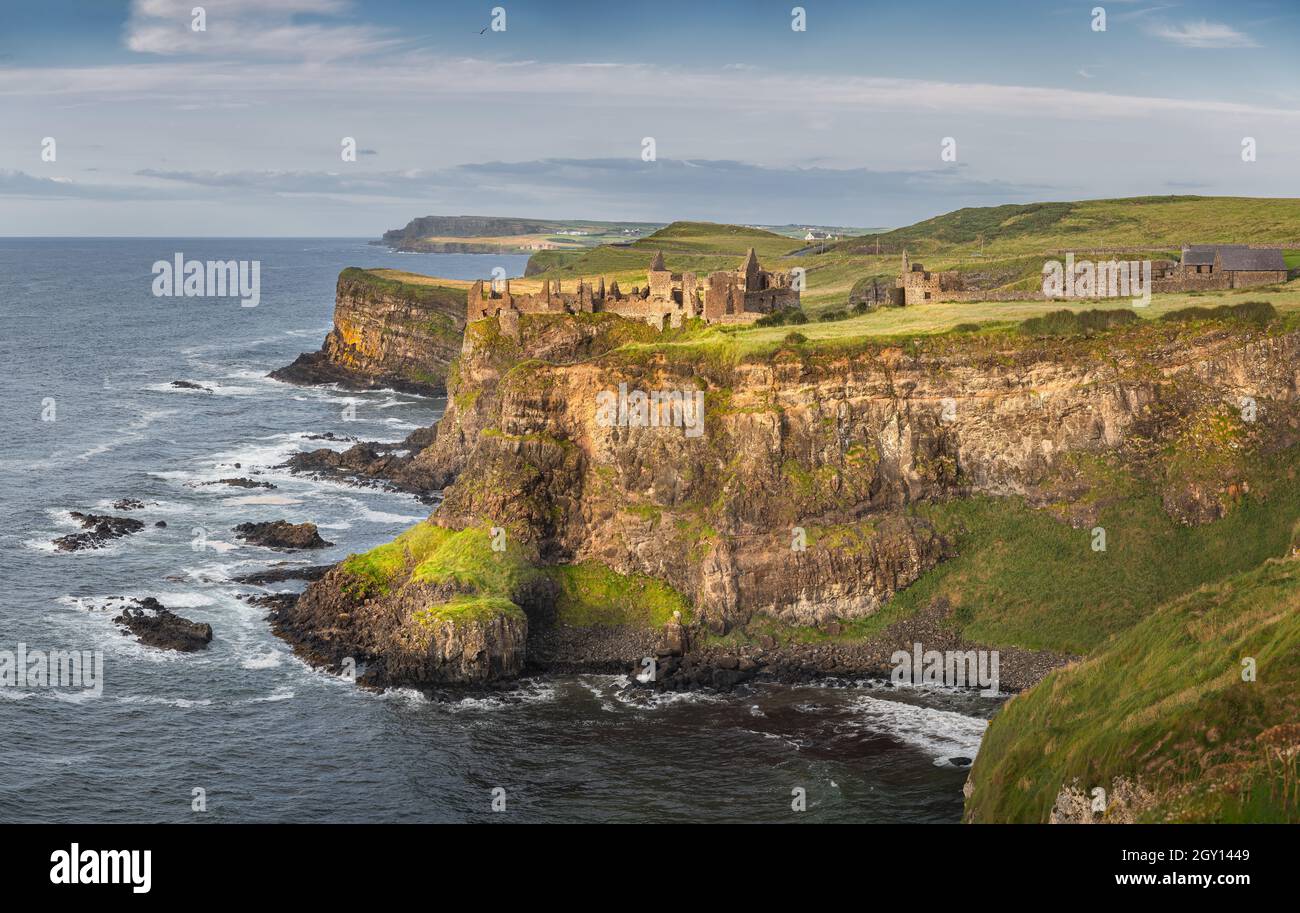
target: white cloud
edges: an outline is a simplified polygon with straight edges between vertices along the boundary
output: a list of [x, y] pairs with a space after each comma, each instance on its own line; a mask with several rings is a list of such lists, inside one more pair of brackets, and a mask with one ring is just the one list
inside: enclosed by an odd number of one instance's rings
[[1160, 39], [1189, 48], [1252, 48], [1260, 46], [1247, 35], [1225, 24], [1202, 20], [1178, 25], [1170, 24], [1157, 24], [1150, 27], [1149, 32]]
[[300, 59], [318, 62], [360, 56], [396, 46], [400, 42], [387, 31], [365, 25], [308, 23], [298, 21], [298, 16], [334, 16], [348, 12], [349, 5], [341, 0], [231, 0], [202, 4], [206, 14], [205, 31], [193, 31], [195, 0], [134, 0], [125, 29], [125, 44], [133, 51], [167, 56], [192, 55], [226, 58]]

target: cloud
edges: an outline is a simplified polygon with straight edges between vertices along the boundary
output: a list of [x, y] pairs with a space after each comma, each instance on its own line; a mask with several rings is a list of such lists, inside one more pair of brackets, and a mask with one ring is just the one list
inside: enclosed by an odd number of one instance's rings
[[688, 160], [660, 159], [649, 164], [631, 156], [624, 158], [560, 158], [458, 165], [450, 168], [383, 172], [286, 172], [140, 171], [140, 176], [228, 194], [299, 196], [405, 201], [435, 211], [520, 211], [560, 217], [588, 214], [597, 206], [608, 218], [618, 214], [647, 219], [695, 218], [721, 221], [768, 222], [834, 217], [846, 224], [881, 224], [930, 214], [941, 209], [1025, 199], [1046, 188], [967, 178], [959, 167], [909, 171], [892, 170], [768, 167], [740, 161], [701, 159]]
[[347, 13], [351, 5], [341, 0], [223, 0], [222, 4], [207, 3], [203, 31], [194, 31], [193, 0], [134, 0], [125, 28], [125, 42], [130, 51], [167, 56], [185, 55], [230, 58], [298, 59], [319, 62], [362, 56], [397, 46], [401, 42], [388, 31], [371, 26], [300, 21], [300, 16], [332, 17]]
[[132, 200], [163, 199], [176, 196], [152, 188], [134, 185], [89, 184], [64, 177], [52, 178], [31, 175], [25, 172], [14, 170], [0, 170], [0, 197], [43, 199], [55, 198], [93, 200]]
[[1030, 111], [1038, 118], [1081, 120], [1182, 116], [1201, 121], [1207, 114], [1300, 116], [1299, 111], [1206, 98], [1178, 98], [1024, 85], [897, 78], [793, 74], [766, 69], [742, 71], [689, 69], [642, 63], [579, 64], [436, 57], [408, 51], [359, 67], [321, 67], [312, 65], [192, 60], [144, 65], [9, 69], [0, 74], [0, 95], [96, 97], [130, 95], [211, 104], [213, 97], [288, 98], [329, 96], [335, 109], [352, 99], [411, 103], [460, 99], [473, 103], [488, 97], [513, 104], [534, 103], [539, 98], [569, 99], [586, 107], [595, 99], [610, 108], [660, 106], [669, 98], [677, 112], [704, 111], [801, 118], [899, 114], [985, 115], [1021, 119]]
[[1148, 29], [1149, 33], [1163, 40], [1189, 48], [1254, 48], [1260, 46], [1247, 35], [1225, 24], [1202, 20], [1198, 22], [1190, 22], [1179, 25], [1167, 24], [1155, 24]]

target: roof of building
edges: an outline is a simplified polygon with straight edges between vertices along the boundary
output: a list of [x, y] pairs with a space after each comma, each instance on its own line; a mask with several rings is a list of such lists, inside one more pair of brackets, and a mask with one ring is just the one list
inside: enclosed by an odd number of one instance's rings
[[1221, 249], [1220, 254], [1223, 269], [1241, 271], [1283, 271], [1287, 269], [1283, 253], [1280, 249], [1234, 249]]
[[1211, 245], [1190, 245], [1183, 248], [1181, 261], [1183, 265], [1213, 265], [1217, 251], [1248, 250], [1248, 245]]

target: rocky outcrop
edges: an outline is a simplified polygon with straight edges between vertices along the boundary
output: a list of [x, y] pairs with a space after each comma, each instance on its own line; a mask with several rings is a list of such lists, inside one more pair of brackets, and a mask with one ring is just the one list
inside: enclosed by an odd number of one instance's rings
[[337, 670], [350, 665], [359, 672], [358, 682], [370, 686], [412, 685], [422, 687], [449, 685], [483, 685], [515, 677], [523, 670], [529, 625], [525, 613], [506, 598], [471, 598], [457, 585], [434, 585], [416, 581], [381, 594], [364, 594], [358, 591], [356, 576], [345, 566], [338, 566], [308, 588], [301, 597], [272, 614], [273, 630], [292, 644], [297, 653], [313, 663]]
[[412, 470], [413, 457], [433, 440], [433, 429], [418, 429], [398, 443], [358, 442], [346, 450], [340, 451], [325, 448], [293, 454], [283, 466], [294, 472], [320, 477], [333, 478], [361, 485], [376, 485], [412, 493], [426, 501], [432, 501], [435, 489], [427, 472]]
[[242, 539], [250, 544], [281, 550], [316, 549], [329, 547], [334, 544], [321, 539], [315, 524], [308, 522], [294, 524], [282, 520], [268, 522], [239, 524], [233, 531]]
[[428, 284], [410, 283], [382, 277], [361, 269], [349, 268], [340, 273], [337, 285], [333, 327], [318, 352], [305, 353], [290, 365], [272, 372], [271, 377], [288, 382], [307, 384], [334, 383], [353, 389], [391, 388], [414, 393], [437, 394], [444, 392], [448, 366], [459, 350], [467, 299], [463, 290]]
[[139, 608], [127, 608], [112, 620], [123, 627], [145, 645], [182, 652], [192, 652], [206, 648], [213, 638], [211, 625], [191, 621], [173, 613], [153, 597], [136, 600]]
[[68, 534], [52, 540], [55, 548], [60, 551], [72, 551], [103, 548], [113, 540], [141, 531], [144, 527], [144, 522], [131, 518], [108, 515], [90, 514], [73, 511], [70, 516], [81, 525], [86, 532]]

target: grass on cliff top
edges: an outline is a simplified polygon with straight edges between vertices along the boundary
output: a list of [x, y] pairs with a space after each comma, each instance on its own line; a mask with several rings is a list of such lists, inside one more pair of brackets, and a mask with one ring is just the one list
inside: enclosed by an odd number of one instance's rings
[[350, 266], [340, 273], [340, 279], [363, 283], [384, 292], [410, 298], [425, 303], [457, 305], [463, 308], [466, 304], [466, 291], [472, 283], [457, 280], [426, 276], [397, 270], [383, 269], [368, 270]]
[[514, 593], [532, 571], [530, 557], [510, 534], [506, 533], [506, 547], [504, 551], [493, 551], [490, 528], [485, 527], [468, 527], [450, 533], [416, 565], [411, 576], [411, 581], [435, 584], [453, 583], [459, 588], [482, 594], [508, 596]]
[[460, 623], [473, 622], [486, 622], [499, 617], [507, 617], [522, 620], [525, 616], [523, 610], [509, 599], [502, 596], [476, 594], [456, 596], [444, 603], [423, 608], [413, 613], [414, 622], [422, 627], [448, 621]]
[[667, 584], [643, 575], [622, 575], [599, 563], [590, 562], [549, 568], [545, 571], [557, 585], [556, 619], [558, 624], [571, 627], [630, 626], [642, 628], [659, 628], [672, 619], [674, 611], [680, 612], [684, 623], [688, 623], [694, 618], [690, 606], [685, 599]]
[[[917, 339], [950, 335], [956, 337], [999, 337], [1004, 334], [1054, 335], [1049, 318], [1064, 311], [1083, 313], [1091, 311], [1133, 314], [1140, 320], [1190, 318], [1212, 320], [1240, 317], [1254, 324], [1262, 303], [1272, 307], [1283, 319], [1278, 328], [1288, 330], [1300, 324], [1300, 279], [1283, 286], [1208, 293], [1155, 295], [1147, 308], [1133, 308], [1124, 300], [1093, 299], [1071, 303], [1046, 301], [955, 303], [933, 303], [903, 308], [888, 308], [840, 320], [771, 327], [727, 327], [703, 325], [674, 333], [657, 334], [646, 340], [626, 343], [619, 351], [622, 356], [640, 361], [655, 358], [730, 366], [746, 360], [766, 360], [784, 350], [801, 356], [848, 355], [883, 346], [905, 346]], [[1035, 319], [1043, 326], [1040, 334], [1022, 324]], [[1018, 345], [1022, 342], [1009, 336], [1005, 341]]]
[[349, 556], [339, 566], [353, 578], [349, 590], [356, 598], [370, 598], [387, 595], [395, 584], [405, 579], [411, 569], [418, 565], [450, 536], [451, 531], [426, 521], [409, 528], [392, 541], [376, 547], [367, 552]]
[[512, 543], [508, 533], [506, 551], [493, 551], [490, 530], [486, 527], [469, 527], [458, 532], [425, 521], [412, 527], [390, 542], [344, 560], [340, 567], [351, 576], [343, 588], [355, 598], [363, 599], [387, 596], [408, 583], [449, 584], [461, 593], [444, 604], [427, 606], [420, 612], [426, 620], [482, 620], [488, 611], [520, 611], [510, 598], [534, 571], [528, 553]]
[[486, 527], [469, 527], [456, 532], [425, 521], [407, 530], [393, 541], [345, 559], [341, 567], [353, 577], [347, 589], [356, 598], [373, 598], [388, 595], [406, 583], [449, 584], [464, 592], [444, 604], [425, 607], [416, 616], [425, 623], [450, 619], [481, 620], [493, 614], [522, 612], [510, 597], [537, 574], [546, 574], [557, 584], [557, 623], [577, 627], [621, 625], [655, 628], [663, 626], [679, 610], [687, 623], [694, 617], [689, 603], [669, 585], [642, 575], [623, 575], [595, 562], [538, 569], [529, 552], [515, 544], [507, 532], [505, 552], [492, 551], [490, 530]]
[[[1046, 821], [1059, 789], [1076, 778], [1085, 794], [1098, 785], [1109, 792], [1116, 776], [1137, 782], [1156, 795], [1155, 804], [1139, 814], [1139, 820], [1209, 822], [1300, 822], [1300, 722], [1300, 623], [1300, 561], [1292, 559], [1271, 562], [1185, 595], [1153, 611], [1091, 659], [1054, 672], [1033, 689], [1010, 700], [994, 718], [981, 747], [971, 775], [973, 792], [966, 805], [966, 819], [979, 822], [1039, 822]], [[1243, 660], [1254, 659], [1256, 681], [1242, 681]]]

